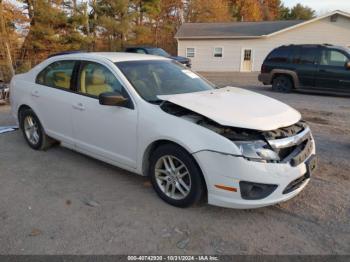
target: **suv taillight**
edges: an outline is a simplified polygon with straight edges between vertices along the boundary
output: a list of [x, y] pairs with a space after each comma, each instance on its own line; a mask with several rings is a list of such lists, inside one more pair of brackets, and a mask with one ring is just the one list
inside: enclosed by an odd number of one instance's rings
[[263, 64], [261, 68], [261, 73], [268, 73], [268, 67], [267, 66]]

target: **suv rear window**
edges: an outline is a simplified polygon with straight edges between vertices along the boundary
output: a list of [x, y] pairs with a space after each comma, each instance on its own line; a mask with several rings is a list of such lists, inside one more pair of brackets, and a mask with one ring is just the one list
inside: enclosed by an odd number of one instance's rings
[[288, 48], [278, 48], [271, 52], [272, 53], [268, 56], [267, 61], [267, 62], [274, 63], [288, 63], [289, 61], [290, 49]]

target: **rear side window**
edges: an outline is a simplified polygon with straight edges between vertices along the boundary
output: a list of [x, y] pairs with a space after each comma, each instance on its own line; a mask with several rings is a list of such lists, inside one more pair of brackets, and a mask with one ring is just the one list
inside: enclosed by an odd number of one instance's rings
[[267, 61], [267, 62], [274, 63], [287, 63], [289, 62], [290, 50], [289, 48], [278, 48], [271, 52], [272, 53], [268, 56]]
[[59, 61], [52, 63], [39, 73], [36, 79], [36, 83], [39, 84], [51, 87], [65, 89], [70, 89], [72, 75], [75, 64], [75, 61]]
[[315, 47], [302, 47], [300, 50], [299, 59], [297, 59], [299, 64], [309, 65], [311, 64], [315, 64], [315, 63], [318, 59], [318, 53], [319, 49]]

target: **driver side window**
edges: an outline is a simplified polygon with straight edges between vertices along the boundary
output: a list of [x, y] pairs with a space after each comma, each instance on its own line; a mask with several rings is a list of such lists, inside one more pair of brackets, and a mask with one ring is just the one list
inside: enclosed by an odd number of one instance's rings
[[83, 94], [91, 96], [98, 97], [101, 93], [110, 92], [117, 92], [122, 93], [123, 89], [122, 85], [109, 69], [102, 65], [94, 62], [84, 62], [82, 66], [80, 71], [78, 91]]

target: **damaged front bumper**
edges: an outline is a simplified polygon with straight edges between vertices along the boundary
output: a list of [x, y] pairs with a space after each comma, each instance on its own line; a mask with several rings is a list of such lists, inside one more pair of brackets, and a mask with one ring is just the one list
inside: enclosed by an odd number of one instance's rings
[[[252, 161], [242, 156], [237, 156], [204, 150], [193, 154], [200, 166], [206, 181], [208, 192], [208, 200], [209, 204], [225, 207], [248, 209], [261, 207], [271, 205], [291, 199], [304, 189], [310, 180], [310, 176], [316, 166], [316, 159], [315, 144], [311, 132], [307, 126], [298, 124], [300, 126], [295, 126], [273, 133], [268, 141], [271, 147], [284, 158], [278, 163]], [[288, 137], [281, 138], [281, 132], [290, 132], [292, 131], [296, 133]], [[297, 131], [290, 128], [297, 128]]]
[[[204, 151], [198, 152], [193, 155], [198, 162], [201, 168], [206, 181], [208, 192], [208, 200], [209, 204], [225, 207], [246, 209], [255, 208], [271, 205], [288, 200], [300, 193], [310, 180], [309, 171], [306, 163], [315, 153], [314, 149], [312, 153], [306, 161], [294, 167], [287, 163], [262, 163], [249, 161], [241, 157], [231, 156], [209, 151]], [[248, 182], [253, 184], [268, 185], [275, 187], [268, 195], [261, 194], [262, 199], [247, 199], [243, 194], [242, 182], [246, 183]], [[221, 189], [220, 186], [224, 186], [235, 189], [230, 191]]]

